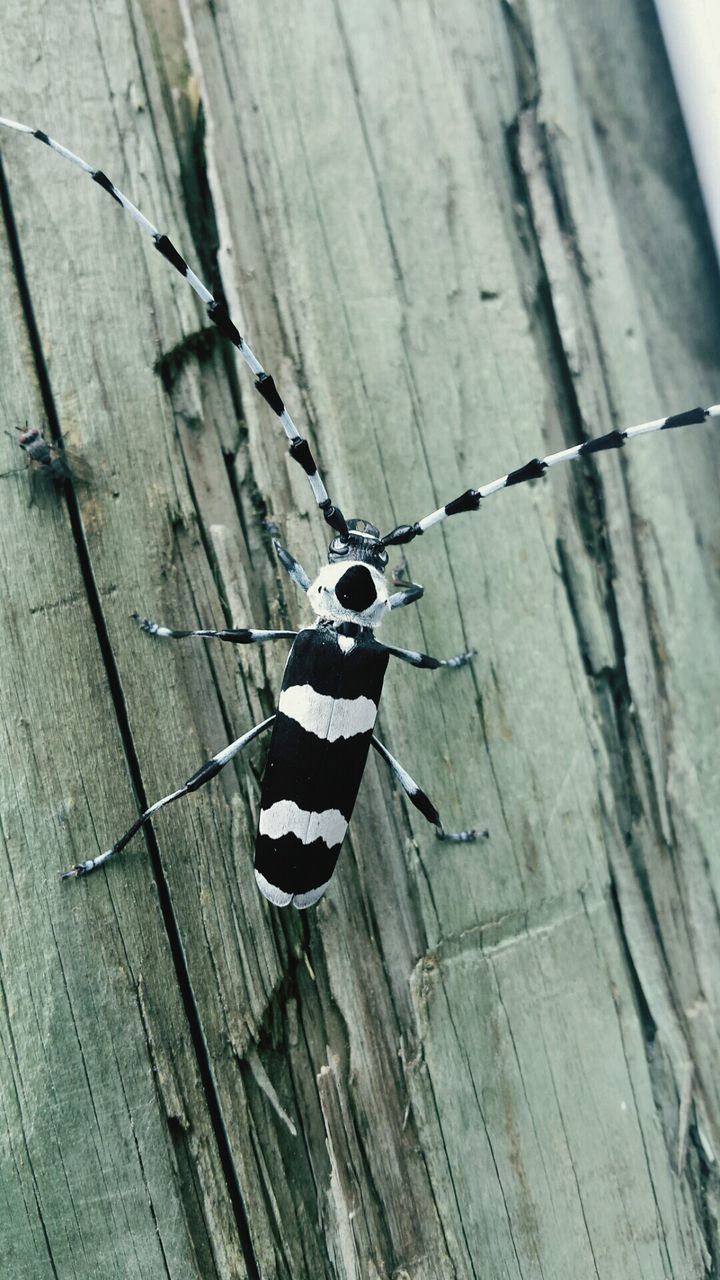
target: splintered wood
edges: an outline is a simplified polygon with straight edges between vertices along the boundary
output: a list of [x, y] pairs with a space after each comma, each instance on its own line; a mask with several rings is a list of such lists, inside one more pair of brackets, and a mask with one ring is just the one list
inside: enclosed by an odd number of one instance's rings
[[[28, 474], [2, 475], [0, 811], [5, 889], [0, 907], [1, 1271], [16, 1280], [304, 1278], [700, 1280], [717, 1256], [719, 1113], [717, 656], [720, 639], [717, 427], [693, 425], [559, 468], [391, 553], [426, 596], [386, 624], [387, 642], [443, 656], [478, 649], [474, 664], [458, 671], [392, 670], [380, 712], [379, 734], [452, 826], [490, 828], [485, 845], [440, 845], [377, 760], [370, 761], [334, 882], [313, 913], [280, 913], [257, 894], [251, 870], [264, 742], [206, 788], [158, 815], [151, 834], [83, 882], [58, 882], [59, 871], [108, 847], [139, 813], [275, 708], [285, 653], [149, 640], [129, 620], [133, 611], [175, 627], [299, 627], [305, 603], [276, 565], [262, 518], [273, 517], [293, 555], [316, 574], [331, 534], [272, 414], [185, 284], [107, 196], [31, 138], [0, 137], [6, 193], [0, 248], [1, 429], [27, 423], [62, 432], [91, 464], [90, 483], [29, 501]], [[109, 174], [225, 299], [235, 323], [272, 374], [340, 509], [389, 530], [492, 478], [601, 434], [720, 399], [718, 276], [655, 16], [649, 1], [497, 4], [488, 1], [236, 4], [191, 0], [50, 6], [9, 0], [0, 50], [3, 113], [48, 132]], [[19, 467], [17, 442], [0, 432], [0, 473]]]

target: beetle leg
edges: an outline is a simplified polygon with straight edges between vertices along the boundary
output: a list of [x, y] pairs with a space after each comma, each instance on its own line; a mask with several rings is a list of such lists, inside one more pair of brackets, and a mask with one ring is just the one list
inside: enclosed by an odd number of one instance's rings
[[253, 644], [279, 639], [294, 639], [298, 632], [293, 631], [273, 630], [257, 630], [245, 628], [216, 630], [208, 629], [171, 629], [141, 616], [137, 613], [132, 613], [132, 618], [146, 634], [165, 638], [180, 639], [192, 637], [207, 639], [214, 638], [236, 644]]
[[373, 734], [372, 745], [386, 762], [411, 802], [435, 828], [438, 839], [449, 842], [466, 843], [488, 838], [489, 834], [487, 830], [480, 832], [473, 829], [456, 832], [447, 832], [444, 828], [437, 810], [427, 795], [402, 767], [383, 744]]
[[438, 659], [418, 651], [409, 650], [389, 645], [381, 644], [380, 647], [390, 654], [416, 667], [435, 669], [440, 667], [459, 668], [470, 662], [478, 651], [474, 650], [445, 659]]
[[282, 565], [296, 584], [306, 593], [310, 585], [311, 581], [307, 573], [299, 563], [280, 543], [277, 538], [273, 537], [273, 543], [275, 550]]
[[89, 873], [123, 850], [132, 838], [148, 821], [157, 811], [190, 793], [196, 791], [217, 775], [226, 764], [256, 737], [270, 727], [276, 716], [272, 716], [253, 728], [212, 757], [179, 788], [152, 805], [141, 814], [123, 836], [108, 850], [96, 857], [75, 865], [67, 871], [62, 873], [62, 878], [75, 878]]

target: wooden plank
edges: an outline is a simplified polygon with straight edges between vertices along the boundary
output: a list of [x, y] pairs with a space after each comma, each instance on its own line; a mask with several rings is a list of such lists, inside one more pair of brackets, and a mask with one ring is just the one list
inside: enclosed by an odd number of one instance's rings
[[[136, 861], [129, 881], [100, 884], [93, 899], [60, 883], [58, 872], [96, 846], [99, 830], [118, 820], [117, 788], [128, 791], [127, 773], [106, 671], [66, 502], [49, 487], [32, 489], [19, 447], [2, 435], [2, 458], [2, 478], [3, 534], [0, 544], [3, 656], [0, 677], [3, 718], [0, 814], [4, 891], [0, 908], [0, 988], [2, 992], [0, 1189], [0, 1256], [4, 1273], [17, 1277], [246, 1276], [237, 1229], [197, 1067], [197, 1063], [149, 864]], [[45, 416], [33, 356], [7, 243], [0, 241], [0, 341], [5, 374], [0, 389], [0, 417], [7, 432]], [[103, 474], [103, 458], [95, 458], [95, 483]]]
[[[716, 823], [717, 471], [711, 429], [688, 428], [496, 498], [408, 548], [407, 568], [429, 588], [421, 607], [388, 623], [387, 639], [442, 654], [477, 645], [476, 666], [457, 673], [392, 672], [381, 717], [381, 736], [432, 795], [449, 826], [478, 821], [492, 828], [488, 846], [440, 848], [371, 764], [334, 887], [312, 916], [281, 916], [256, 898], [249, 864], [259, 749], [245, 769], [157, 821], [157, 874], [166, 885], [250, 1234], [261, 1275], [701, 1276], [715, 1247], [709, 1160], [717, 1148], [717, 958], [713, 858]], [[184, 5], [176, 9], [148, 1], [128, 9], [11, 12], [3, 83], [16, 85], [11, 114], [42, 126], [104, 168], [192, 259], [217, 234], [219, 268], [232, 311], [309, 435], [342, 509], [392, 527], [539, 454], [592, 434], [718, 397], [716, 271], [650, 5], [579, 7], [402, 4]], [[273, 421], [219, 346], [192, 342], [204, 321], [183, 285], [108, 200], [30, 140], [2, 141], [35, 311], [62, 427], [74, 429], [101, 476], [78, 500], [144, 787], [152, 799], [190, 774], [206, 755], [271, 709], [284, 657], [151, 645], [126, 624], [134, 607], [170, 622], [300, 623], [303, 606], [271, 562], [258, 517], [267, 508], [310, 571], [322, 559], [326, 533]], [[150, 894], [138, 895], [141, 851], [77, 888], [84, 912], [111, 893], [157, 912]], [[131, 793], [118, 794], [119, 767], [100, 761], [103, 847], [133, 816]], [[173, 1064], [176, 1040], [160, 1026], [154, 1037]]]

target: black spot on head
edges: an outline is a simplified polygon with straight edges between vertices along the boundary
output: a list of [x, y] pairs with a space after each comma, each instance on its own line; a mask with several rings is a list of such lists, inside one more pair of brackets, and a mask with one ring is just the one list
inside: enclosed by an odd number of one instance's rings
[[362, 612], [373, 604], [378, 597], [371, 573], [366, 566], [356, 564], [347, 570], [339, 580], [335, 589], [338, 601], [345, 608], [354, 612]]

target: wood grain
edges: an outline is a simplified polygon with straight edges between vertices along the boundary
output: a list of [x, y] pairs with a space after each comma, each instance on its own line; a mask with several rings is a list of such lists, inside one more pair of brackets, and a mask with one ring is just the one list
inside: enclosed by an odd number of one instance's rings
[[[699, 1280], [716, 1267], [719, 1124], [717, 657], [720, 626], [718, 464], [713, 426], [668, 433], [501, 495], [409, 546], [406, 567], [427, 596], [387, 624], [386, 639], [443, 656], [476, 646], [476, 663], [460, 672], [391, 671], [379, 735], [433, 798], [447, 826], [488, 825], [488, 845], [441, 847], [372, 760], [331, 892], [312, 914], [280, 913], [257, 896], [250, 867], [263, 744], [225, 778], [158, 818], [153, 834], [85, 883], [58, 883], [57, 871], [106, 847], [134, 818], [139, 797], [163, 796], [215, 751], [272, 710], [285, 654], [152, 642], [128, 620], [135, 609], [170, 625], [300, 625], [304, 602], [274, 562], [261, 519], [270, 514], [310, 572], [324, 559], [327, 533], [273, 418], [182, 282], [105, 195], [33, 140], [7, 134], [0, 146], [22, 264], [2, 240], [3, 428], [49, 413], [93, 467], [69, 506], [49, 493], [29, 507], [26, 475], [2, 478], [3, 746], [0, 793], [6, 881], [0, 942], [1, 1024], [0, 1257], [13, 1277], [200, 1276]], [[188, 0], [8, 4], [0, 60], [4, 113], [46, 130], [109, 174], [228, 301], [234, 318], [276, 381], [342, 509], [390, 528], [539, 455], [584, 437], [720, 398], [718, 273], [650, 0], [602, 4], [301, 0], [264, 6]], [[1, 436], [0, 471], [18, 465], [17, 447]]]

